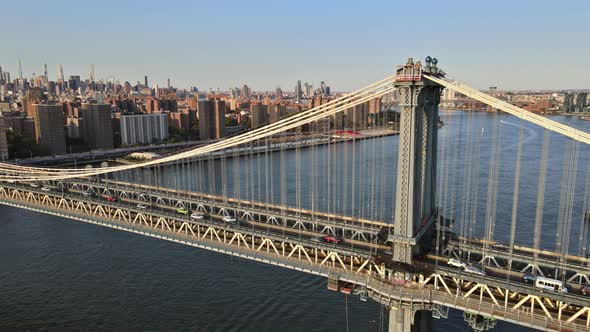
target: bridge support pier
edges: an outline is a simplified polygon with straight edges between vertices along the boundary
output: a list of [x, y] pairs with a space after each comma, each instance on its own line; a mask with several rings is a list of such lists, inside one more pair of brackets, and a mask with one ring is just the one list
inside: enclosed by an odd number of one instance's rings
[[432, 315], [431, 311], [426, 310], [412, 311], [411, 309], [397, 308], [389, 308], [389, 332], [431, 332]]

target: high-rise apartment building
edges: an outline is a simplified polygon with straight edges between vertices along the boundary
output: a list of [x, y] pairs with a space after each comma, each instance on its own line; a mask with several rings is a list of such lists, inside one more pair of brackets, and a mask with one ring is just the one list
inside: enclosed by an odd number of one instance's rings
[[588, 105], [587, 98], [588, 100], [588, 93], [584, 92], [583, 93], [579, 93], [576, 97], [575, 102], [575, 111], [580, 112], [584, 112], [586, 108]]
[[279, 87], [277, 87], [275, 91], [275, 100], [281, 100], [283, 95], [283, 92], [281, 88]]
[[266, 124], [268, 121], [267, 111], [267, 107], [261, 103], [259, 102], [252, 102], [251, 105], [251, 128], [254, 129]]
[[139, 144], [149, 144], [161, 142], [168, 137], [168, 118], [167, 114], [141, 114], [139, 115], [121, 115], [120, 123], [121, 129], [121, 141], [123, 146], [127, 146]]
[[8, 151], [8, 147], [6, 133], [5, 123], [4, 118], [0, 112], [0, 161], [4, 161], [8, 159], [9, 156]]
[[68, 88], [75, 91], [76, 90], [81, 87], [81, 81], [80, 76], [76, 75], [74, 76], [70, 76], [68, 82]]
[[206, 99], [204, 100], [200, 100], [198, 106], [199, 132], [199, 136], [201, 140], [218, 139], [223, 137], [225, 133], [225, 102], [221, 100]]
[[273, 123], [276, 122], [286, 115], [286, 106], [279, 103], [273, 103], [269, 105], [268, 106], [268, 111], [269, 123]]
[[564, 96], [564, 101], [562, 107], [562, 112], [570, 113], [575, 111], [575, 95], [572, 93], [566, 93]]
[[369, 114], [379, 114], [381, 111], [382, 105], [382, 101], [381, 97], [377, 97], [379, 98], [376, 98], [369, 100], [368, 111]]
[[46, 103], [42, 104], [33, 104], [33, 118], [35, 130], [35, 135], [37, 143], [47, 146], [49, 154], [62, 154], [66, 153], [65, 128], [65, 117], [63, 111], [63, 107], [61, 103]]
[[36, 108], [32, 108], [34, 104], [41, 104], [47, 99], [43, 92], [41, 88], [36, 87], [34, 88], [30, 88], [26, 93], [22, 100], [23, 111], [24, 110], [28, 116], [34, 119], [35, 117], [35, 112]]
[[450, 89], [444, 89], [443, 92], [441, 100], [444, 101], [454, 101], [456, 98], [455, 91]]
[[81, 107], [80, 115], [84, 120], [83, 130], [81, 135], [85, 142], [93, 149], [110, 149], [114, 148], [111, 109], [111, 104], [95, 103], [83, 103]]
[[349, 128], [356, 130], [361, 130], [367, 127], [368, 112], [369, 106], [369, 101], [361, 104], [354, 106], [345, 110], [345, 114], [347, 122], [345, 125]]

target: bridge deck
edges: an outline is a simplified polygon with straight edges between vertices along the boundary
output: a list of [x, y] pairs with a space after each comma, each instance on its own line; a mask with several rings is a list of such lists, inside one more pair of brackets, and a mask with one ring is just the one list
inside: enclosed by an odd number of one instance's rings
[[[29, 209], [186, 244], [322, 276], [337, 275], [339, 279], [367, 287], [371, 294], [391, 306], [428, 308], [434, 303], [442, 304], [473, 312], [479, 312], [501, 319], [550, 330], [566, 327], [574, 331], [582, 331], [590, 327], [590, 299], [574, 294], [546, 294], [528, 285], [490, 276], [480, 277], [466, 274], [450, 267], [431, 265], [426, 261], [417, 265], [436, 270], [425, 282], [403, 282], [403, 286], [391, 284], [388, 273], [368, 258], [371, 252], [361, 248], [344, 248], [291, 237], [283, 233], [275, 234], [251, 229], [227, 226], [213, 220], [190, 223], [178, 215], [152, 210], [153, 216], [127, 205], [127, 209], [120, 209], [121, 203], [87, 200], [74, 194], [34, 192], [30, 187], [17, 189], [0, 188], [1, 203]], [[509, 310], [509, 308], [523, 309], [522, 302], [533, 301], [529, 311]], [[528, 315], [532, 320], [521, 321]], [[534, 307], [535, 299], [542, 301]], [[501, 294], [506, 294], [503, 304]]]

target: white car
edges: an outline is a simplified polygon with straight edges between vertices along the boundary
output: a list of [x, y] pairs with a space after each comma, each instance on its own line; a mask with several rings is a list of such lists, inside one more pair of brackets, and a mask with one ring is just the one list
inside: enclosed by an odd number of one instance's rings
[[49, 192], [53, 189], [46, 187], [42, 187], [41, 190], [47, 192]]
[[502, 250], [508, 250], [509, 248], [508, 246], [500, 243], [496, 243], [491, 246], [495, 249]]
[[36, 183], [30, 183], [30, 187], [37, 188], [40, 186]]
[[193, 219], [201, 220], [204, 219], [204, 214], [202, 213], [192, 213], [190, 217]]
[[459, 259], [455, 258], [450, 258], [447, 263], [448, 265], [464, 269], [467, 267], [467, 264]]
[[147, 205], [141, 204], [137, 204], [137, 205], [136, 207], [140, 209], [147, 209], [148, 207]]
[[223, 219], [224, 222], [233, 223], [235, 223], [237, 221], [235, 217], [229, 216], [224, 216]]
[[465, 272], [477, 275], [484, 276], [486, 275], [485, 271], [477, 267], [473, 266], [468, 266], [465, 268]]

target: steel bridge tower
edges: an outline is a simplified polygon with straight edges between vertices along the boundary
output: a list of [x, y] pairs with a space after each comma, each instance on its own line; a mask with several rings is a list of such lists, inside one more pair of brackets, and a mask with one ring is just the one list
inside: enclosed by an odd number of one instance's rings
[[[389, 235], [388, 239], [392, 246], [393, 261], [412, 265], [414, 255], [419, 255], [423, 248], [432, 238], [437, 212], [435, 202], [436, 185], [438, 110], [442, 86], [423, 77], [422, 73], [443, 77], [444, 73], [437, 68], [437, 60], [427, 57], [425, 66], [410, 58], [405, 65], [397, 66], [395, 84], [399, 94], [400, 106], [400, 129], [398, 155], [397, 180], [393, 234]], [[415, 310], [401, 305], [396, 308], [390, 308], [389, 317], [389, 331], [411, 332], [416, 331], [429, 331], [431, 327], [432, 313], [426, 310]]]
[[394, 224], [393, 232], [388, 238], [392, 244], [393, 260], [402, 263], [412, 264], [413, 256], [419, 253], [424, 242], [431, 239], [436, 213], [435, 197], [436, 187], [438, 107], [442, 86], [423, 77], [422, 72], [441, 77], [445, 74], [436, 67], [437, 60], [427, 57], [425, 67], [419, 61], [415, 62], [410, 57], [406, 64], [397, 67], [395, 84], [399, 94], [401, 111], [400, 118], [400, 128]]

